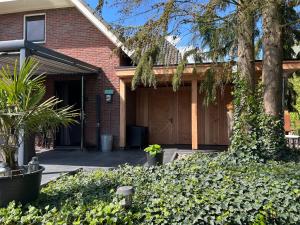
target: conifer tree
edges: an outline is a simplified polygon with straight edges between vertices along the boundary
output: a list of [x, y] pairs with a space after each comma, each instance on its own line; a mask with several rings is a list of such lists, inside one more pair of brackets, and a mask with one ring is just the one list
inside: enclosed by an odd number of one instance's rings
[[[134, 62], [137, 66], [132, 85], [133, 89], [140, 84], [147, 86], [156, 86], [156, 79], [151, 69], [158, 59], [161, 46], [167, 36], [189, 36], [190, 44], [193, 48], [186, 52], [173, 77], [172, 85], [175, 92], [180, 86], [182, 73], [187, 62], [187, 58], [192, 55], [199, 63], [209, 59], [212, 63], [212, 69], [208, 71], [206, 78], [200, 85], [200, 90], [205, 92], [207, 103], [214, 100], [217, 88], [233, 80], [230, 69], [232, 61], [236, 61], [238, 66], [237, 81], [247, 86], [240, 90], [245, 93], [239, 93], [240, 97], [245, 98], [238, 102], [237, 122], [243, 119], [243, 128], [236, 132], [244, 131], [251, 145], [254, 138], [258, 146], [251, 146], [255, 149], [264, 142], [259, 139], [260, 129], [251, 115], [259, 106], [250, 104], [257, 96], [256, 88], [255, 57], [255, 50], [254, 39], [258, 38], [257, 45], [263, 48], [263, 67], [262, 74], [264, 89], [262, 96], [265, 114], [272, 117], [274, 123], [270, 124], [267, 130], [272, 130], [272, 126], [283, 120], [280, 116], [282, 112], [282, 61], [285, 53], [291, 54], [291, 46], [298, 41], [299, 35], [291, 27], [299, 24], [299, 17], [297, 13], [285, 15], [288, 10], [295, 11], [295, 6], [299, 4], [299, 0], [210, 0], [206, 1], [200, 0], [157, 0], [153, 1], [141, 0], [111, 0], [108, 4], [118, 7], [122, 19], [142, 15], [147, 18], [145, 22], [135, 26], [125, 26], [120, 23], [114, 26], [124, 38], [124, 45], [134, 51]], [[265, 132], [265, 135], [273, 136], [268, 140], [276, 140], [276, 135], [283, 139], [283, 127], [279, 126], [276, 132]], [[220, 61], [225, 65], [223, 74], [214, 72], [214, 65], [219, 65]], [[256, 21], [262, 17], [262, 27], [257, 27]], [[279, 142], [272, 147], [277, 148], [282, 148], [283, 142]], [[105, 3], [103, 0], [99, 0], [99, 12]], [[263, 36], [260, 40], [256, 35], [263, 32]], [[247, 102], [245, 96], [251, 100]]]

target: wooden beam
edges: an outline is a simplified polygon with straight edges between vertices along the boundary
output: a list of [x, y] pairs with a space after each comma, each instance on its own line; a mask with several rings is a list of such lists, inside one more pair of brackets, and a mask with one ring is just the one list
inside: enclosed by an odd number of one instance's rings
[[[282, 67], [284, 72], [286, 72], [290, 73], [295, 72], [300, 70], [300, 60], [286, 60], [284, 61], [283, 62]], [[256, 71], [257, 71], [261, 72], [262, 70], [262, 66], [263, 68], [262, 62], [257, 62], [255, 63]]]
[[[205, 64], [193, 65], [187, 65], [183, 72], [183, 78], [187, 80], [191, 80], [193, 76], [193, 74], [197, 74], [198, 75], [197, 79], [202, 81], [203, 77], [204, 76], [198, 76], [203, 74], [214, 65], [214, 69], [218, 68], [222, 71], [223, 66], [224, 65], [220, 64], [216, 67], [215, 65], [208, 63]], [[153, 73], [158, 77], [163, 80], [172, 80], [173, 75], [176, 71], [177, 67], [176, 65], [172, 65], [170, 66], [157, 66], [153, 68]], [[116, 74], [119, 78], [131, 80], [135, 73], [135, 67], [122, 67], [116, 69]], [[282, 65], [284, 71], [293, 72], [300, 70], [300, 60], [285, 60]], [[256, 61], [255, 64], [256, 70], [259, 74], [260, 73], [262, 69], [262, 62], [260, 61]]]
[[124, 81], [120, 79], [120, 144], [119, 142], [120, 148], [125, 148], [126, 146], [126, 85]]
[[[183, 75], [191, 75], [195, 73], [198, 74], [202, 74], [206, 72], [207, 70], [211, 68], [211, 65], [209, 64], [203, 64], [200, 66], [196, 66], [196, 67], [188, 65], [184, 70], [183, 73]], [[177, 70], [177, 66], [167, 66], [163, 67], [154, 67], [153, 69], [153, 73], [157, 76], [161, 76], [172, 75], [169, 77], [172, 77], [176, 71]], [[120, 68], [116, 69], [116, 75], [120, 78], [124, 79], [125, 78], [131, 78], [134, 76], [135, 72], [135, 67], [131, 67], [129, 68]], [[222, 66], [219, 67], [222, 68]]]
[[197, 111], [198, 105], [198, 98], [197, 100], [198, 94], [198, 82], [195, 76], [194, 76], [192, 81], [191, 100], [191, 125], [192, 129], [191, 133], [192, 137], [192, 149], [194, 150], [198, 149], [198, 115]]
[[[170, 83], [172, 81], [173, 75], [159, 75], [161, 76], [157, 76], [156, 78], [159, 83]], [[182, 74], [181, 81], [185, 82], [186, 81], [190, 83], [191, 79], [192, 81], [192, 76], [185, 74], [183, 76]], [[128, 85], [126, 86], [131, 85], [132, 79], [132, 77], [120, 77], [120, 79], [121, 79]], [[197, 76], [197, 80], [200, 81], [204, 79], [204, 76], [198, 75]], [[143, 86], [142, 83], [141, 86]]]

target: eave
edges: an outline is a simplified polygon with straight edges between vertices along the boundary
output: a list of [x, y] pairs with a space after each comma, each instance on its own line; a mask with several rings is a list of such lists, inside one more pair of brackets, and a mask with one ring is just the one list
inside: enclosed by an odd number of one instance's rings
[[[220, 63], [217, 65], [210, 63], [206, 63], [202, 64], [191, 64], [187, 65], [183, 72], [183, 80], [190, 80], [193, 75], [200, 75], [198, 76], [198, 80], [204, 79], [203, 78], [204, 73], [208, 71], [209, 69], [213, 67], [222, 71], [224, 64]], [[170, 79], [175, 73], [177, 69], [177, 65], [170, 65], [168, 66], [155, 66], [153, 69], [153, 73], [158, 77], [161, 79], [166, 80]], [[116, 74], [120, 79], [129, 80], [133, 77], [135, 73], [136, 67], [118, 67], [120, 68], [116, 68]], [[300, 60], [287, 60], [283, 61], [283, 69], [284, 73], [290, 74], [292, 73], [300, 70]], [[255, 66], [257, 73], [261, 73], [262, 67], [262, 61], [256, 61]]]

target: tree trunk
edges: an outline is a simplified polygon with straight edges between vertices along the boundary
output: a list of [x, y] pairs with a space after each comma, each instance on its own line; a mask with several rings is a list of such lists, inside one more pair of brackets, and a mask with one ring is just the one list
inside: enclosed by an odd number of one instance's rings
[[255, 26], [254, 19], [254, 10], [255, 12], [254, 0], [247, 1], [240, 0], [238, 8], [238, 25], [236, 29], [238, 42], [238, 74], [235, 80], [234, 96], [234, 100], [233, 133], [230, 144], [231, 144], [230, 148], [234, 151], [243, 153], [244, 154], [253, 154], [254, 150], [253, 146], [257, 144], [255, 132], [256, 128], [256, 121], [253, 120], [253, 112], [255, 112], [256, 105], [252, 104], [254, 99], [256, 86], [255, 71], [254, 37]]
[[281, 15], [281, 7], [283, 3], [281, 0], [268, 0], [263, 8], [263, 28], [264, 32], [263, 41], [263, 47], [264, 51], [263, 60], [262, 76], [264, 87], [264, 107], [266, 114], [278, 117], [282, 114], [283, 107], [282, 106], [283, 79], [282, 62], [283, 51], [282, 40]]
[[254, 31], [255, 27], [253, 10], [249, 6], [249, 2], [245, 3], [245, 2], [241, 0], [238, 9], [238, 24], [239, 22], [238, 31], [238, 71], [241, 79], [246, 81], [252, 94], [255, 89], [256, 80], [255, 77], [255, 64], [254, 41]]

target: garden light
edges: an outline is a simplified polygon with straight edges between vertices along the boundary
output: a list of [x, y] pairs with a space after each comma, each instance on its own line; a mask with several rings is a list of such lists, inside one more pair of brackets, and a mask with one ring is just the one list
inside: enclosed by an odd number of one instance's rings
[[131, 186], [122, 186], [117, 189], [117, 195], [121, 197], [122, 198], [121, 203], [122, 206], [126, 208], [130, 207], [132, 204], [132, 197], [134, 193], [134, 188]]

